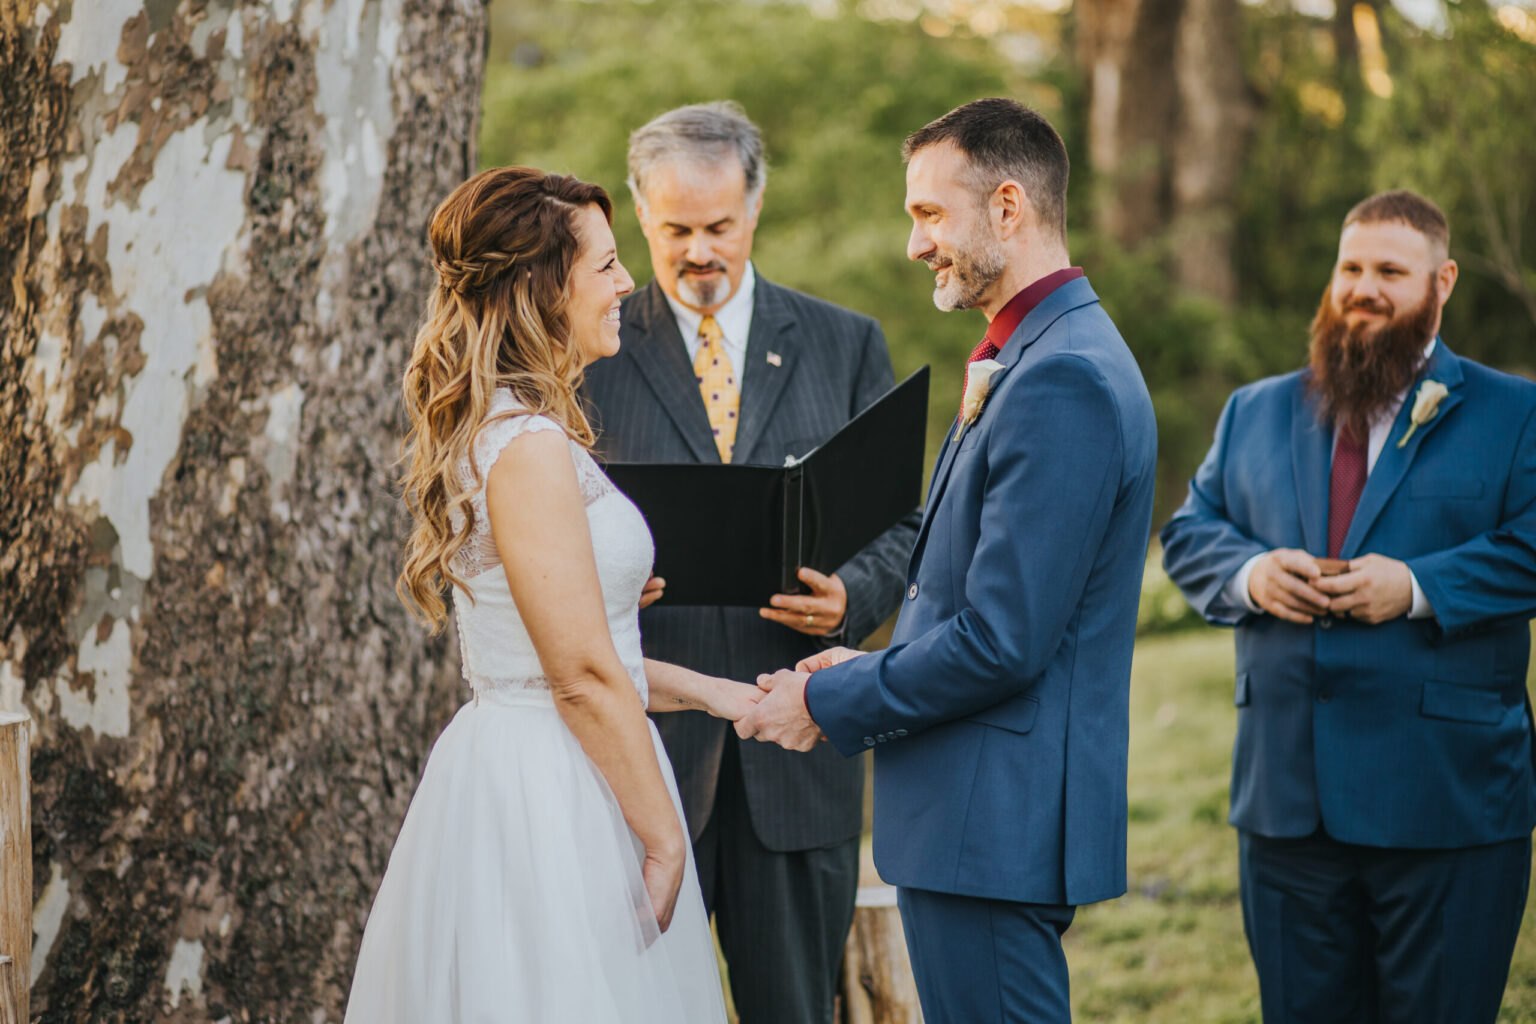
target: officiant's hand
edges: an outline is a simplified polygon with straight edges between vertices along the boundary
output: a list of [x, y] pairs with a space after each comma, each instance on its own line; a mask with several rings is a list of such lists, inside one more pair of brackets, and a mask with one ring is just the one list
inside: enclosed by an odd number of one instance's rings
[[761, 741], [777, 743], [786, 749], [804, 752], [813, 749], [817, 742], [825, 738], [807, 710], [805, 699], [805, 690], [809, 674], [783, 670], [771, 675], [758, 676], [758, 685], [767, 695], [735, 725], [741, 739], [755, 738]]
[[798, 573], [798, 578], [811, 589], [811, 593], [800, 595], [776, 594], [769, 599], [771, 607], [759, 609], [761, 616], [807, 635], [820, 637], [837, 632], [842, 626], [847, 607], [847, 591], [837, 574], [825, 575], [803, 566]]
[[647, 580], [639, 599], [639, 607], [644, 610], [663, 596], [665, 580], [658, 576], [652, 576]]
[[866, 652], [839, 646], [819, 652], [800, 661], [795, 667], [795, 672], [812, 673], [854, 659]]

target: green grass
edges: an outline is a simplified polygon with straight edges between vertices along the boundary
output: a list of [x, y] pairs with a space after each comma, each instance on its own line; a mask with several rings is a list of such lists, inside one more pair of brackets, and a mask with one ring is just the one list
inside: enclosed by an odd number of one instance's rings
[[[1229, 632], [1203, 628], [1192, 632], [1138, 638], [1132, 684], [1129, 795], [1128, 895], [1118, 900], [1082, 909], [1066, 938], [1076, 1020], [1146, 1024], [1237, 1024], [1260, 1021], [1257, 983], [1244, 940], [1239, 906], [1235, 832], [1226, 824], [1229, 759], [1234, 728], [1232, 636]], [[1528, 907], [1499, 1021], [1536, 1023], [1536, 919]]]

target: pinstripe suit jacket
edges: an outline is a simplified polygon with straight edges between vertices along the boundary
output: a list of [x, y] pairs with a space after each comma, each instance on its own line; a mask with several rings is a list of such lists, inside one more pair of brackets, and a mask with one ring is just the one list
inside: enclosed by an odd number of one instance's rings
[[[894, 384], [883, 334], [875, 320], [766, 281], [759, 274], [741, 388], [740, 418], [733, 462], [781, 466], [787, 454], [801, 455], [827, 438]], [[620, 353], [589, 368], [582, 393], [599, 435], [597, 454], [610, 461], [719, 462], [702, 398], [675, 319], [655, 281], [623, 302]], [[862, 765], [823, 744], [807, 755], [748, 740], [739, 750], [751, 821], [764, 846], [779, 851], [812, 849], [850, 838], [861, 831]], [[823, 647], [823, 642], [765, 620], [752, 608], [654, 607], [641, 613], [645, 655], [707, 673], [746, 681], [792, 664]], [[844, 642], [854, 646], [892, 614], [899, 603], [918, 518], [914, 513], [836, 571], [849, 592]], [[674, 712], [655, 716], [675, 769], [692, 836], [700, 836], [713, 805], [723, 744], [737, 741], [729, 723], [698, 712]]]

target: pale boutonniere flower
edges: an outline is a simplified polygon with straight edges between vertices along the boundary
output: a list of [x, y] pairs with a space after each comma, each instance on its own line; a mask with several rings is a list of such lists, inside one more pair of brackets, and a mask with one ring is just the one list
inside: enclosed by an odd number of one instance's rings
[[961, 434], [965, 427], [975, 422], [982, 410], [989, 395], [993, 376], [1003, 368], [1003, 364], [993, 359], [977, 360], [969, 364], [961, 410]]
[[1398, 449], [1404, 447], [1417, 428], [1429, 422], [1437, 413], [1440, 402], [1448, 395], [1448, 387], [1437, 381], [1430, 379], [1422, 382], [1415, 397], [1410, 416], [1410, 425], [1397, 444]]

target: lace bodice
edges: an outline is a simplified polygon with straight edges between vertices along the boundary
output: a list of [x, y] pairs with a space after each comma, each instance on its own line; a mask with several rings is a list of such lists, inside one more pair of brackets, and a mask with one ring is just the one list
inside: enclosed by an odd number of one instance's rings
[[[454, 558], [454, 569], [467, 585], [453, 590], [464, 675], [477, 695], [489, 690], [540, 690], [549, 686], [502, 571], [490, 529], [484, 479], [507, 444], [526, 432], [562, 429], [547, 417], [526, 414], [505, 416], [522, 408], [508, 389], [496, 391], [488, 417], [470, 453], [457, 467], [461, 481], [472, 482], [471, 457], [481, 477], [472, 501], [474, 524], [471, 536]], [[653, 563], [654, 551], [649, 530], [637, 508], [612, 484], [584, 447], [568, 442], [585, 506], [612, 643], [643, 701], [647, 695], [639, 635], [638, 600]], [[456, 529], [463, 520], [454, 515]]]

